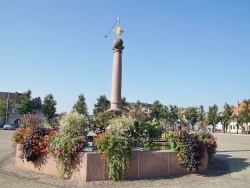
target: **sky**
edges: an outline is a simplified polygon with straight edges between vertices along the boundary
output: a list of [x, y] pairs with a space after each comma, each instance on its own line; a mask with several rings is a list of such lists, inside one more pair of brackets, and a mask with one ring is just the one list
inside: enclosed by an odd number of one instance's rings
[[122, 94], [128, 102], [140, 101], [150, 104], [157, 100], [166, 105], [176, 105], [180, 107], [198, 106], [203, 105], [205, 109], [215, 104], [222, 110], [225, 103], [232, 105], [250, 98], [250, 10], [250, 0], [244, 0], [187, 0], [130, 0], [124, 1], [98, 0], [26, 0], [22, 1], [16, 0], [0, 0], [0, 68], [1, 72], [0, 85], [0, 92], [25, 92], [30, 89], [34, 98], [39, 96], [43, 100], [47, 94], [52, 94], [57, 102], [57, 113], [70, 112], [79, 95], [84, 94], [90, 115], [93, 113], [94, 104], [101, 95], [105, 95], [109, 101], [111, 97], [111, 87], [113, 56], [113, 40], [117, 37], [112, 31], [107, 38], [104, 37], [119, 16], [121, 20], [120, 26], [124, 31], [122, 37], [125, 48], [122, 54]]

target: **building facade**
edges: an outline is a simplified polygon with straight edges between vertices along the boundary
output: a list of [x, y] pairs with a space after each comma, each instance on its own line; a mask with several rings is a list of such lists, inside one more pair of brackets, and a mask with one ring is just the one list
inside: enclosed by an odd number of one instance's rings
[[[21, 99], [23, 95], [22, 93], [14, 92], [16, 93], [6, 92], [0, 92], [0, 100], [5, 101], [11, 101], [11, 102], [7, 107], [6, 111], [6, 115], [5, 119], [6, 119], [5, 123], [17, 123], [21, 116], [21, 113], [20, 115], [17, 109], [17, 106], [20, 105]], [[33, 99], [35, 103], [35, 109], [37, 112], [36, 114], [40, 116], [44, 116], [42, 114], [42, 102], [40, 98], [41, 97], [36, 97], [38, 98]], [[5, 120], [0, 118], [0, 123], [3, 123], [4, 121]]]
[[[239, 102], [238, 100], [236, 106], [233, 110], [232, 118], [233, 117], [236, 115], [237, 116], [240, 111], [243, 110], [245, 105], [244, 102], [239, 103]], [[233, 119], [230, 124], [229, 123], [228, 130], [226, 130], [230, 133], [237, 133], [237, 123], [236, 119]], [[248, 123], [248, 128], [245, 122], [242, 127], [240, 125], [238, 131], [240, 133], [246, 133], [247, 129], [248, 131], [250, 130], [250, 126]]]

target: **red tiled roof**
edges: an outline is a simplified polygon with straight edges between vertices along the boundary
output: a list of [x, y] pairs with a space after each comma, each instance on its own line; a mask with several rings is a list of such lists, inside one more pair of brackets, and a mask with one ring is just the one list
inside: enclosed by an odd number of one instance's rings
[[[240, 102], [242, 103], [238, 103], [240, 104], [234, 108], [233, 111], [232, 116], [233, 116], [244, 109], [245, 105], [245, 103], [244, 102]], [[249, 108], [250, 108], [250, 107], [249, 106]]]

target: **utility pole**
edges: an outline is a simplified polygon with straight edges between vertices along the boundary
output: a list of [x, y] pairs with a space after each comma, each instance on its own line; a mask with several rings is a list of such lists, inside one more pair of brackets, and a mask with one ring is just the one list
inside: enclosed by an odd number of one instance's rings
[[6, 106], [6, 112], [5, 125], [7, 123], [8, 113], [8, 109], [9, 103], [8, 105], [9, 101], [9, 91], [8, 94]]

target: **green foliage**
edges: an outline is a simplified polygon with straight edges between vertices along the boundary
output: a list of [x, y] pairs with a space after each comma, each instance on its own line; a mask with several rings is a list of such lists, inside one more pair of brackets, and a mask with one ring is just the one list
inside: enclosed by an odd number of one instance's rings
[[67, 114], [66, 114], [63, 116], [60, 122], [62, 129], [68, 130], [71, 131], [69, 130], [75, 131], [73, 130], [78, 130], [82, 132], [85, 132], [88, 125], [88, 124], [87, 120], [85, 116], [75, 111], [72, 112]]
[[136, 126], [135, 128], [141, 137], [143, 137], [149, 139], [149, 141], [154, 141], [152, 140], [159, 139], [161, 137], [163, 130], [163, 129], [160, 123], [155, 119], [151, 120], [153, 121], [144, 122], [140, 122], [137, 124], [134, 125]]
[[87, 104], [86, 104], [84, 95], [82, 94], [81, 93], [78, 97], [78, 101], [74, 104], [73, 109], [74, 110], [78, 112], [80, 114], [87, 116], [88, 114]]
[[124, 180], [124, 175], [128, 166], [130, 160], [132, 156], [132, 141], [130, 137], [121, 133], [116, 134], [102, 133], [104, 134], [99, 134], [97, 138], [94, 140], [94, 144], [98, 151], [102, 153], [102, 158], [103, 160], [107, 160], [107, 162], [109, 177], [115, 181], [120, 181]]
[[223, 110], [223, 112], [221, 118], [221, 122], [223, 125], [223, 130], [225, 134], [225, 131], [230, 122], [233, 111], [233, 107], [226, 103], [225, 104]]
[[170, 114], [170, 112], [168, 106], [164, 105], [162, 111], [162, 117], [166, 123], [169, 122]]
[[174, 105], [169, 105], [169, 115], [168, 122], [173, 125], [175, 121], [176, 122], [177, 122], [179, 117], [178, 115], [179, 111], [178, 107], [176, 105], [172, 106]]
[[159, 120], [163, 118], [164, 117], [163, 106], [160, 102], [161, 101], [156, 100], [156, 102], [155, 100], [152, 106], [152, 110], [151, 117], [156, 119]]
[[124, 111], [128, 106], [128, 102], [126, 102], [126, 98], [124, 97], [122, 97], [121, 102], [121, 107]]
[[55, 117], [56, 107], [57, 103], [54, 99], [53, 95], [51, 94], [49, 94], [45, 96], [44, 99], [42, 107], [42, 110], [44, 115], [49, 121], [53, 118]]
[[208, 126], [210, 123], [213, 127], [213, 131], [214, 133], [214, 128], [216, 124], [218, 124], [220, 120], [220, 116], [218, 114], [218, 107], [215, 103], [213, 106], [209, 106], [208, 117], [207, 115], [207, 120]]
[[97, 127], [103, 129], [105, 129], [108, 125], [110, 120], [114, 118], [115, 117], [115, 113], [112, 111], [104, 111], [106, 112], [101, 112], [97, 114], [95, 118], [95, 122], [97, 123]]
[[33, 113], [35, 112], [35, 103], [33, 99], [32, 101], [31, 95], [31, 93], [32, 95], [31, 90], [26, 91], [28, 92], [23, 93], [23, 97], [22, 95], [20, 103], [17, 107], [17, 109], [20, 114], [24, 114]]
[[177, 141], [178, 137], [177, 132], [169, 131], [165, 132], [163, 132], [161, 138], [164, 140], [173, 141]]
[[146, 103], [143, 103], [138, 100], [136, 103], [130, 103], [127, 108], [129, 116], [134, 119], [138, 120], [139, 121], [145, 121], [150, 118], [150, 114], [148, 112], [148, 107]]
[[101, 95], [97, 100], [97, 102], [98, 103], [94, 104], [94, 108], [93, 112], [96, 117], [97, 115], [97, 114], [101, 112], [101, 113], [108, 110], [109, 102], [106, 97], [105, 95]]
[[130, 118], [132, 117], [127, 117], [123, 116], [122, 117], [118, 117], [111, 120], [110, 119], [109, 127], [108, 125], [109, 130], [107, 131], [114, 133], [127, 133], [129, 134], [134, 128], [134, 119]]
[[250, 121], [250, 99], [246, 100], [246, 99], [243, 101], [244, 105], [241, 113], [242, 115], [242, 119], [244, 123], [248, 124]]
[[205, 112], [204, 113], [204, 108], [201, 104], [199, 114], [199, 120], [202, 122], [204, 122], [205, 116], [204, 118]]
[[194, 125], [198, 120], [199, 115], [198, 112], [197, 107], [190, 107], [186, 109], [185, 113], [185, 117], [189, 122], [192, 126], [192, 130], [194, 130]]
[[[6, 114], [7, 106], [7, 101], [8, 100], [0, 100], [0, 119], [4, 120], [5, 123]], [[8, 102], [9, 103], [8, 106], [13, 102], [11, 101]]]

